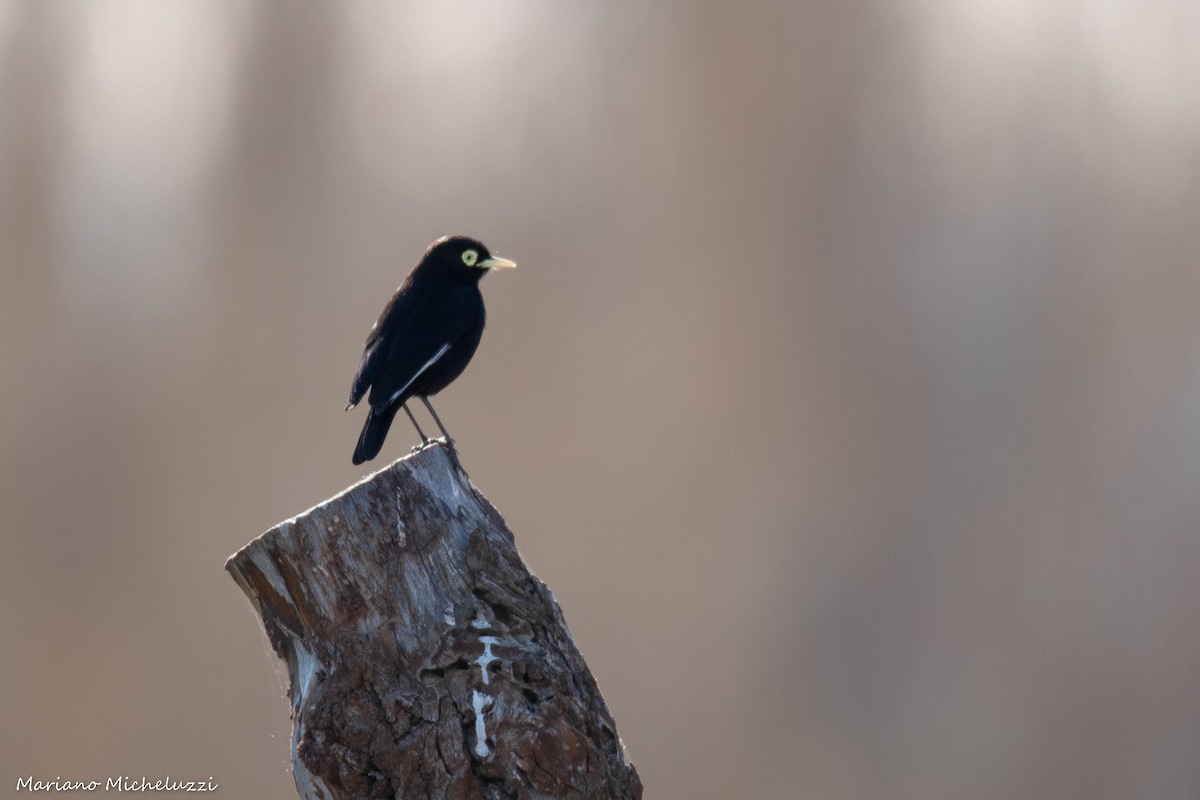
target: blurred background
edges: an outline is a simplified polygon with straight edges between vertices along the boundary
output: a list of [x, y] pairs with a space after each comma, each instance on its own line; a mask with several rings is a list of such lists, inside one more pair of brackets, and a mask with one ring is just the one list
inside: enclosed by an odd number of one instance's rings
[[[740, 4], [0, 1], [0, 788], [21, 777], [210, 776], [227, 798], [292, 798], [285, 674], [223, 560], [255, 536], [363, 477], [349, 461], [363, 413], [342, 411], [364, 337], [389, 295], [435, 236], [466, 232], [522, 266], [484, 281], [490, 325], [470, 370], [437, 401], [473, 480], [507, 517], [529, 566], [554, 590], [652, 798], [1192, 798], [1200, 791], [1200, 6], [1184, 0], [912, 0]], [[399, 421], [374, 469], [406, 453], [416, 437]]]

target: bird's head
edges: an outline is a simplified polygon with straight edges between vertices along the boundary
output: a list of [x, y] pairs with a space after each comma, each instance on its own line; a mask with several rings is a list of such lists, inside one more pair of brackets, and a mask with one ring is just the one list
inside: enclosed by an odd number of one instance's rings
[[494, 256], [489, 251], [486, 246], [477, 240], [463, 236], [446, 236], [435, 241], [428, 249], [422, 259], [422, 264], [428, 264], [445, 273], [463, 279], [477, 281], [490, 270], [517, 267], [515, 262]]

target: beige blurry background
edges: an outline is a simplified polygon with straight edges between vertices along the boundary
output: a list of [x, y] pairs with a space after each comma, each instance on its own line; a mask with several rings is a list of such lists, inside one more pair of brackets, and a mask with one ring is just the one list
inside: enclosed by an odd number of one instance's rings
[[[508, 518], [528, 563], [556, 592], [652, 798], [1197, 798], [1200, 780], [1200, 8], [1184, 0], [930, 0], [716, 5], [567, 3], [3, 2], [0, 12], [0, 796], [20, 777], [213, 776], [225, 798], [292, 798], [284, 677], [245, 598], [221, 568], [227, 556], [262, 531], [361, 478], [349, 459], [362, 414], [341, 412], [363, 338], [383, 303], [430, 240], [449, 231], [474, 234], [522, 267], [484, 282], [490, 326], [471, 369], [438, 402], [474, 480]], [[414, 442], [398, 422], [378, 467]]]

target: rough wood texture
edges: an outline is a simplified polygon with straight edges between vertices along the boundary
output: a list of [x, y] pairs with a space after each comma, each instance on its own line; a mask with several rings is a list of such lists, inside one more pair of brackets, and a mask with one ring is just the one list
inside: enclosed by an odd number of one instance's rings
[[470, 483], [451, 452], [439, 443], [403, 459], [317, 507], [266, 532], [229, 559], [226, 567], [257, 609], [275, 651], [288, 664], [293, 718], [292, 755], [297, 790], [303, 799], [394, 798], [641, 798], [642, 788], [635, 769], [627, 762], [613, 721], [588, 668], [578, 652], [551, 592], [525, 568], [502, 517]]

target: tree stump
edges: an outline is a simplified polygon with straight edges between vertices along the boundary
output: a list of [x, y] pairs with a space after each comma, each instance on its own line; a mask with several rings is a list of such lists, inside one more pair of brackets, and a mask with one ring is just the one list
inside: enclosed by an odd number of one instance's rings
[[446, 798], [641, 798], [642, 788], [636, 770], [627, 761], [613, 720], [548, 588], [525, 568], [501, 515], [469, 482], [451, 449], [436, 443], [398, 461], [324, 503], [267, 531], [229, 559], [226, 567], [257, 609], [274, 650], [288, 664], [292, 713], [292, 761], [298, 794], [307, 800]]

